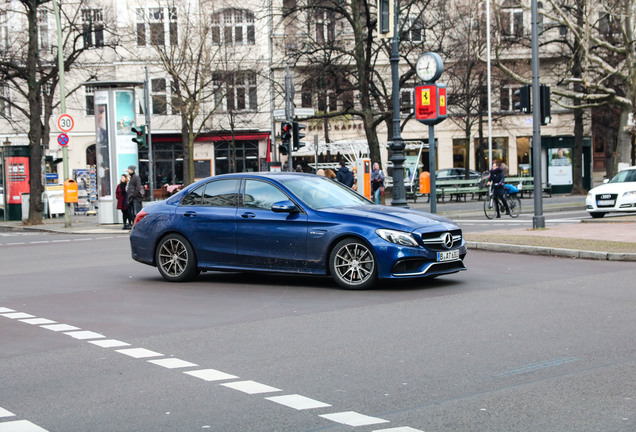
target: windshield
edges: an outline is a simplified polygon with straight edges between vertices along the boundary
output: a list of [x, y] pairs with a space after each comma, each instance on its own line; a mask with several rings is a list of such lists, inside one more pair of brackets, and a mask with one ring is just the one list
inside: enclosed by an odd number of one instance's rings
[[306, 204], [313, 209], [321, 209], [333, 207], [344, 207], [366, 205], [376, 205], [349, 188], [334, 181], [320, 176], [299, 176], [281, 179], [281, 183]]
[[620, 172], [613, 177], [610, 181], [610, 183], [636, 182], [636, 169], [629, 169]]

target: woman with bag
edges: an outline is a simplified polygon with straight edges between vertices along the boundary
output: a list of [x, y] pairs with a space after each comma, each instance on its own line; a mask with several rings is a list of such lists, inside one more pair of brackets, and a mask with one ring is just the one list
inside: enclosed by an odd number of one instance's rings
[[384, 175], [382, 171], [378, 162], [374, 162], [373, 169], [371, 175], [371, 188], [373, 197], [376, 204], [380, 204], [380, 197], [384, 192]]

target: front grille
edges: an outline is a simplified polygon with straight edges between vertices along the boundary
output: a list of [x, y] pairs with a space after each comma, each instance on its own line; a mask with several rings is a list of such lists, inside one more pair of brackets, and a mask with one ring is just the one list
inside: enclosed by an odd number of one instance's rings
[[420, 259], [406, 259], [395, 264], [392, 270], [392, 274], [395, 276], [409, 277], [453, 273], [460, 271], [467, 269], [466, 268], [462, 260], [451, 261], [447, 262], [432, 262]]
[[618, 196], [617, 194], [610, 194], [606, 193], [608, 194], [600, 194], [596, 195], [596, 203], [598, 208], [603, 208], [614, 207], [616, 203], [616, 200]]
[[[462, 233], [460, 228], [455, 230], [439, 232], [416, 233], [416, 238], [419, 234], [419, 239], [420, 243], [429, 249], [435, 251], [444, 251], [458, 247], [462, 241]], [[447, 232], [451, 234], [453, 239], [452, 246], [447, 248], [444, 244], [444, 237]]]

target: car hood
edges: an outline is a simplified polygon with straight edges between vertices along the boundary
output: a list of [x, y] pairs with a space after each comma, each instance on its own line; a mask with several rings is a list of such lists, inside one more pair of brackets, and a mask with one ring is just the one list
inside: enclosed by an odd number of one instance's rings
[[636, 182], [623, 182], [621, 183], [609, 183], [603, 184], [594, 188], [589, 191], [589, 193], [594, 195], [603, 194], [620, 194], [628, 191], [632, 191], [636, 190]]
[[439, 224], [443, 225], [445, 229], [457, 229], [459, 226], [452, 221], [444, 217], [433, 214], [415, 210], [379, 205], [371, 205], [367, 206], [347, 207], [339, 207], [320, 210], [316, 213], [324, 215], [338, 215], [339, 217], [360, 218], [366, 219], [368, 223], [373, 223], [380, 227], [392, 229], [397, 229], [410, 232], [415, 230], [420, 231], [426, 231], [439, 230]]

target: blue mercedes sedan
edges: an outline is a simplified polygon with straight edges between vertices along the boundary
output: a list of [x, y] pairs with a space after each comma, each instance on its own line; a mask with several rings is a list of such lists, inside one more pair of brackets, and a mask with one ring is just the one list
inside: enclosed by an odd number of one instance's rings
[[165, 280], [176, 282], [192, 280], [202, 271], [280, 272], [309, 275], [330, 275], [340, 287], [347, 289], [366, 289], [374, 285], [378, 279], [423, 278], [455, 273], [466, 269], [463, 262], [467, 251], [461, 230], [454, 222], [439, 216], [414, 210], [378, 205], [333, 180], [311, 174], [262, 172], [220, 175], [196, 182], [164, 201], [150, 203], [137, 215], [130, 237], [133, 260], [157, 267]]

